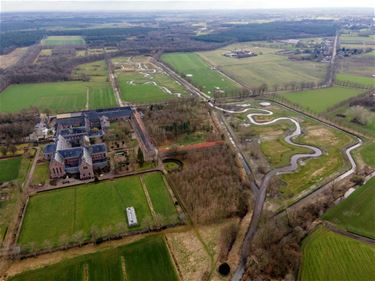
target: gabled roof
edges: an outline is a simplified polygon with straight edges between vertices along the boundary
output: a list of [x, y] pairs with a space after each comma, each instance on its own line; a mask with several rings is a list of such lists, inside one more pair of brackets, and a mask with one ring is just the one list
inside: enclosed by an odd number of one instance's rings
[[60, 154], [60, 153], [56, 151], [54, 155], [53, 160], [58, 161], [56, 162], [64, 163], [64, 159], [63, 158]]
[[83, 151], [80, 163], [85, 162], [90, 165], [92, 165], [92, 159], [90, 154], [88, 150], [87, 151], [87, 147], [86, 149], [84, 146]]
[[56, 143], [56, 150], [58, 151], [66, 149], [71, 148], [71, 144], [61, 135], [58, 135], [58, 137]]

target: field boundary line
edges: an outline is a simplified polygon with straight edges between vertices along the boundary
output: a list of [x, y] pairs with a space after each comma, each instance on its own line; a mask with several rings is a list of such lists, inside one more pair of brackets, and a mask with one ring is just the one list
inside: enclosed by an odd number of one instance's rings
[[140, 181], [146, 198], [148, 204], [151, 212], [151, 214], [155, 222], [156, 217], [156, 213], [152, 204], [152, 202], [146, 186], [143, 180], [143, 176], [139, 176]]
[[166, 235], [164, 235], [164, 240], [168, 251], [172, 259], [173, 263], [173, 265], [178, 275], [180, 281], [184, 281], [184, 279], [181, 271], [178, 265], [177, 259], [176, 258], [172, 250], [171, 249], [171, 245], [170, 247], [169, 241]]
[[126, 269], [125, 258], [123, 255], [120, 257], [121, 263], [121, 268], [123, 275], [123, 281], [127, 281], [128, 279], [126, 273]]
[[89, 281], [89, 266], [86, 262], [83, 267], [83, 281]]
[[76, 219], [77, 215], [76, 217], [77, 207], [77, 188], [74, 188], [74, 198], [73, 202], [74, 206], [72, 207], [74, 207], [73, 220], [73, 233], [75, 233], [76, 225]]
[[86, 101], [85, 110], [89, 110], [89, 89], [87, 86], [86, 91]]

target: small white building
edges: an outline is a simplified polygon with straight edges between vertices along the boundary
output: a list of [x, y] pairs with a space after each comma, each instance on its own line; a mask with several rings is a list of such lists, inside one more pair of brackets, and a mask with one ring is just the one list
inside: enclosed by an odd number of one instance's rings
[[128, 222], [128, 226], [130, 227], [139, 225], [138, 224], [137, 219], [134, 207], [127, 207], [126, 210]]
[[267, 107], [271, 105], [271, 103], [269, 102], [260, 102], [260, 105], [263, 107]]

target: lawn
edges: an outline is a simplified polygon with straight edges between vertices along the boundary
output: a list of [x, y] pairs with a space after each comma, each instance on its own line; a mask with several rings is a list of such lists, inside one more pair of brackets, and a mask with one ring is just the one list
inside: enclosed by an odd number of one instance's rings
[[9, 158], [4, 160], [0, 160], [0, 182], [4, 182], [13, 180], [17, 178], [18, 176], [20, 166], [22, 158], [23, 157], [16, 157], [12, 158]]
[[49, 172], [48, 163], [40, 163], [36, 165], [33, 175], [31, 183], [33, 185], [37, 185], [42, 184], [42, 185], [48, 182], [49, 178]]
[[326, 111], [331, 107], [335, 105], [352, 97], [357, 96], [362, 93], [363, 90], [352, 88], [339, 87], [337, 86], [335, 87], [326, 88], [296, 92], [284, 93], [280, 95], [293, 103], [317, 113], [321, 113]]
[[[106, 181], [40, 193], [30, 198], [23, 223], [20, 237], [18, 243], [29, 248], [33, 242], [33, 247], [40, 248], [47, 245], [47, 241], [53, 246], [74, 241], [74, 237], [80, 232], [83, 240], [89, 239], [93, 235], [100, 236], [121, 231], [128, 230], [125, 209], [131, 206], [135, 208], [139, 226], [133, 227], [129, 230], [144, 229], [154, 223], [151, 214], [140, 180], [139, 176], [132, 176], [110, 181]], [[177, 213], [164, 182], [161, 174], [155, 173], [143, 175], [148, 190], [156, 213], [160, 215], [162, 223], [175, 223], [177, 219]], [[45, 229], [41, 233], [39, 229]]]
[[85, 40], [80, 36], [49, 36], [46, 38], [41, 40], [41, 45], [44, 46], [50, 47], [59, 46], [65, 46], [69, 45], [74, 46], [81, 46], [85, 45]]
[[[118, 281], [122, 280], [133, 281], [178, 281], [178, 277], [174, 266], [163, 237], [161, 236], [150, 236], [127, 245], [116, 248], [109, 249], [90, 254], [85, 255], [70, 259], [63, 260], [62, 262], [42, 268], [25, 272], [10, 278], [9, 281], [39, 281], [44, 280], [63, 281], [67, 280], [76, 281], [92, 280], [111, 281]], [[86, 271], [88, 275], [85, 279]]]
[[374, 158], [375, 152], [375, 143], [373, 142], [365, 145], [360, 151], [362, 158], [366, 164], [371, 166], [375, 168], [375, 156]]
[[[35, 243], [34, 247], [39, 248], [45, 246], [46, 240], [54, 246], [59, 244], [74, 241], [74, 235], [80, 232], [83, 240], [90, 238], [91, 234], [98, 236], [121, 231], [128, 229], [125, 208], [131, 206], [135, 208], [138, 221], [140, 225], [131, 229], [141, 229], [149, 226], [152, 222], [150, 211], [139, 178], [135, 176], [133, 177], [127, 177], [111, 181], [104, 181], [94, 184], [90, 184], [56, 190], [40, 193], [30, 198], [18, 243], [23, 246], [30, 246], [30, 243]], [[43, 229], [42, 233], [39, 229]]]
[[[269, 46], [264, 42], [259, 42], [255, 43], [243, 43], [231, 45], [213, 51], [201, 52], [198, 54], [211, 64], [221, 70], [225, 73], [249, 87], [257, 87], [266, 83], [271, 90], [274, 85], [284, 85], [288, 83], [294, 82], [298, 83], [303, 82], [319, 82], [323, 80], [326, 72], [326, 64], [308, 61], [297, 61], [289, 60], [287, 55], [283, 55], [279, 54], [280, 49]], [[254, 57], [242, 58], [241, 59], [225, 57], [223, 53], [238, 48], [250, 50], [258, 55]], [[282, 44], [281, 48], [285, 49], [287, 47]]]
[[42, 111], [50, 110], [52, 112], [56, 113], [77, 111], [87, 109], [91, 109], [113, 107], [117, 105], [111, 85], [107, 80], [107, 67], [104, 61], [91, 62], [93, 63], [81, 64], [74, 69], [72, 75], [77, 78], [81, 78], [84, 75], [89, 77], [89, 82], [78, 81], [26, 84], [10, 85], [0, 96], [0, 112], [16, 112], [29, 107], [36, 107]]
[[155, 212], [165, 218], [167, 223], [173, 223], [177, 222], [177, 212], [170, 195], [164, 182], [162, 174], [158, 173], [150, 173], [143, 176], [143, 180], [146, 186], [152, 202]]
[[375, 190], [375, 178], [373, 178], [364, 185], [360, 187], [347, 198], [339, 204], [331, 208], [324, 214], [323, 218], [332, 222], [338, 226], [355, 233], [375, 239]]
[[219, 72], [211, 67], [204, 59], [196, 53], [169, 53], [161, 56], [162, 61], [166, 63], [172, 67], [175, 71], [187, 77], [187, 79], [191, 80], [193, 84], [199, 88], [207, 94], [211, 95], [215, 89], [219, 88], [227, 92], [233, 90], [238, 89], [240, 86], [236, 83]]
[[142, 74], [135, 72], [131, 73], [119, 73], [118, 78], [121, 94], [122, 99], [129, 102], [138, 103], [146, 103], [157, 102], [175, 98], [176, 96], [172, 94], [168, 94], [155, 84], [151, 83], [148, 79], [144, 78]]
[[50, 111], [55, 113], [77, 111], [85, 109], [87, 100], [87, 92], [89, 95], [89, 108], [99, 108], [115, 106], [116, 104], [111, 88], [96, 82], [85, 82], [72, 81], [68, 82], [39, 83], [31, 84], [23, 84], [11, 85], [1, 93], [0, 98], [0, 112], [17, 112], [30, 107], [36, 107], [42, 111], [50, 110]]
[[374, 77], [370, 77], [360, 76], [349, 74], [344, 73], [340, 73], [336, 75], [336, 80], [341, 81], [347, 81], [360, 84], [366, 86], [370, 86], [375, 87], [375, 79]]
[[375, 246], [336, 234], [327, 230], [321, 226], [304, 240], [302, 251], [302, 263], [300, 268], [299, 277], [299, 281], [337, 281], [341, 280], [350, 281], [360, 281], [375, 280], [375, 268], [374, 264], [375, 256]]
[[261, 149], [267, 158], [267, 159], [271, 166], [276, 167], [280, 167], [288, 165], [290, 163], [290, 159], [294, 154], [301, 153], [310, 153], [311, 150], [304, 148], [294, 146], [294, 145], [287, 144], [283, 138], [279, 138], [279, 139], [267, 141], [263, 141], [261, 144]]

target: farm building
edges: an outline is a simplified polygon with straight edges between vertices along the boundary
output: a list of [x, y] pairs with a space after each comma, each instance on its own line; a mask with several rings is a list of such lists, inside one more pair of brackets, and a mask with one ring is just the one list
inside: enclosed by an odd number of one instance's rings
[[137, 219], [134, 207], [127, 207], [126, 210], [128, 222], [128, 226], [130, 227], [139, 225], [138, 224]]

